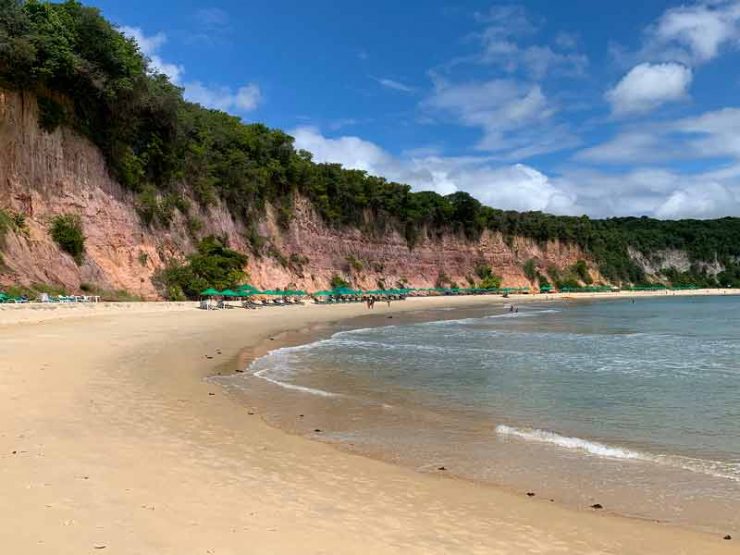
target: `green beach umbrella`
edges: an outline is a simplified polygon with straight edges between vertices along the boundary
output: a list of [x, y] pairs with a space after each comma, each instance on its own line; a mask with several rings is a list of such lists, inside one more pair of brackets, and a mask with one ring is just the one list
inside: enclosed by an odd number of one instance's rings
[[213, 288], [208, 288], [200, 293], [200, 295], [205, 296], [214, 296], [221, 295], [221, 293], [215, 289]]
[[240, 296], [240, 295], [232, 290], [229, 289], [225, 289], [227, 290], [224, 290], [219, 293], [221, 296], [228, 297], [235, 297]]

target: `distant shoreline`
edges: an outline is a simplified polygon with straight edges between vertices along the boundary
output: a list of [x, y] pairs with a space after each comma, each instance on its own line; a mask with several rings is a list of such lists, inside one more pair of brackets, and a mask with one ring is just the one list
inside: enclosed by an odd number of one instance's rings
[[[59, 318], [75, 318], [87, 316], [144, 313], [192, 311], [198, 307], [197, 301], [138, 301], [134, 302], [66, 303], [40, 303], [36, 302], [21, 304], [10, 303], [0, 304], [0, 325], [9, 325], [23, 323], [37, 323]], [[501, 295], [445, 295], [422, 297], [411, 296], [404, 301], [394, 301], [394, 306], [400, 303], [415, 303], [422, 299], [434, 303], [464, 304], [468, 302], [480, 302], [501, 303], [558, 300], [582, 300], [682, 296], [715, 296], [740, 295], [740, 289], [705, 288], [699, 289], [652, 291], [630, 291], [579, 293], [512, 294], [505, 298]], [[299, 310], [301, 306], [292, 307], [269, 307], [256, 312], [259, 314], [279, 309]], [[327, 309], [355, 305], [351, 304], [328, 304]], [[313, 301], [307, 299], [304, 306], [314, 306]], [[233, 301], [234, 306], [238, 307], [239, 302]], [[233, 310], [243, 311], [240, 307]]]

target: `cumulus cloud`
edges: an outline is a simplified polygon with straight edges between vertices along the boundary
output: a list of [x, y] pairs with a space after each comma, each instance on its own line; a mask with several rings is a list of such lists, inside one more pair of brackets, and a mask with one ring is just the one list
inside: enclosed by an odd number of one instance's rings
[[262, 98], [260, 88], [254, 83], [245, 85], [235, 90], [227, 86], [213, 85], [205, 85], [199, 81], [194, 81], [185, 84], [184, 96], [188, 100], [209, 108], [225, 111], [235, 110], [243, 112], [247, 112], [256, 109]]
[[372, 142], [354, 136], [326, 137], [315, 127], [301, 127], [290, 132], [296, 139], [296, 146], [313, 152], [315, 161], [337, 163], [396, 181], [410, 184], [414, 190], [433, 190], [443, 195], [465, 190], [486, 204], [498, 208], [524, 211], [537, 210], [559, 214], [579, 215], [585, 213], [595, 217], [646, 215], [664, 218], [694, 217], [699, 218], [719, 217], [740, 213], [740, 163], [717, 171], [686, 175], [672, 171], [647, 167], [625, 171], [609, 172], [593, 169], [571, 169], [558, 176], [549, 176], [533, 167], [523, 164], [501, 164], [487, 156], [444, 157], [433, 150], [421, 149], [396, 157]]
[[606, 93], [606, 98], [611, 103], [613, 114], [620, 115], [642, 113], [650, 111], [666, 103], [681, 100], [687, 97], [687, 91], [692, 79], [692, 72], [690, 68], [678, 63], [664, 63], [656, 64], [644, 63], [636, 66], [632, 69], [618, 82], [616, 86]]
[[166, 43], [167, 39], [166, 35], [161, 32], [151, 35], [146, 35], [141, 28], [135, 27], [122, 26], [119, 30], [126, 36], [134, 40], [138, 45], [141, 51], [150, 61], [150, 68], [152, 72], [164, 74], [175, 84], [179, 84], [182, 76], [185, 70], [182, 65], [165, 62], [159, 54], [160, 48]]
[[416, 190], [432, 190], [442, 194], [448, 194], [458, 191], [466, 191], [485, 203], [500, 208], [519, 210], [544, 210], [560, 213], [575, 213], [574, 199], [556, 187], [546, 175], [524, 164], [496, 165], [488, 157], [446, 157], [438, 155], [432, 151], [419, 150], [400, 157], [394, 156], [375, 144], [357, 137], [347, 136], [332, 138], [325, 137], [318, 129], [311, 127], [301, 127], [291, 131], [297, 147], [313, 152], [315, 161], [338, 163], [350, 168], [358, 169], [396, 181], [410, 184]]
[[722, 48], [726, 46], [737, 47], [740, 39], [740, 2], [736, 0], [707, 0], [691, 5], [685, 5], [669, 9], [661, 15], [658, 21], [646, 30], [647, 42], [641, 55], [664, 60], [679, 61], [688, 65], [697, 65], [711, 60], [717, 56]]
[[639, 168], [622, 172], [606, 172], [598, 170], [572, 170], [552, 180], [558, 188], [575, 197], [585, 213], [597, 217], [625, 216], [629, 215], [636, 216], [646, 215], [661, 218], [713, 218], [740, 214], [740, 166], [720, 172], [702, 172], [694, 174], [683, 174], [665, 169]]
[[660, 218], [670, 219], [683, 218], [712, 218], [735, 214], [740, 207], [740, 191], [728, 187], [716, 182], [709, 181], [696, 183], [688, 187], [673, 191], [667, 199], [655, 209], [655, 215]]

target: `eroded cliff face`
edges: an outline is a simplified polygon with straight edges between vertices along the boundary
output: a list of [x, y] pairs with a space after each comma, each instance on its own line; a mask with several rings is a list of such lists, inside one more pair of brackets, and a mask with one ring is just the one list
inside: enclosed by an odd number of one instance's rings
[[710, 262], [703, 261], [699, 262], [692, 262], [687, 252], [683, 250], [673, 249], [667, 249], [659, 250], [646, 254], [629, 247], [628, 252], [632, 260], [648, 275], [656, 279], [659, 279], [661, 271], [671, 269], [681, 272], [687, 272], [696, 267], [708, 275], [715, 276], [725, 270], [725, 267], [717, 260]]
[[[26, 232], [8, 231], [0, 248], [5, 263], [0, 267], [0, 285], [58, 284], [75, 293], [84, 282], [108, 291], [121, 290], [147, 298], [157, 298], [158, 292], [151, 278], [171, 259], [181, 258], [194, 249], [194, 240], [179, 214], [167, 231], [143, 226], [135, 209], [135, 198], [110, 177], [100, 151], [84, 137], [65, 127], [48, 134], [39, 127], [37, 103], [32, 95], [0, 90], [0, 209], [26, 215]], [[410, 250], [404, 238], [394, 232], [375, 238], [356, 229], [339, 231], [326, 226], [305, 199], [296, 198], [295, 217], [287, 230], [279, 228], [270, 208], [256, 227], [269, 244], [260, 257], [250, 252], [242, 224], [234, 220], [222, 205], [197, 214], [204, 224], [199, 236], [215, 234], [228, 236], [231, 247], [249, 255], [248, 271], [254, 285], [268, 287], [292, 286], [313, 290], [327, 287], [333, 275], [341, 275], [361, 287], [396, 286], [400, 281], [417, 287], [433, 286], [442, 272], [463, 287], [477, 264], [488, 263], [507, 286], [530, 286], [522, 268], [527, 259], [535, 259], [542, 270], [552, 265], [562, 269], [588, 257], [576, 246], [552, 242], [542, 246], [520, 237], [507, 244], [499, 234], [485, 232], [478, 243], [450, 234], [437, 239], [424, 239]], [[80, 215], [84, 229], [86, 253], [81, 266], [58, 248], [48, 233], [53, 216], [69, 213]]]

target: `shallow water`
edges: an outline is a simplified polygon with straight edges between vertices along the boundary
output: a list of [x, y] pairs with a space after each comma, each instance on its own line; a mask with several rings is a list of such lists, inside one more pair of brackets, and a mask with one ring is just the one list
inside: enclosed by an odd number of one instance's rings
[[320, 423], [327, 428], [321, 437], [370, 454], [433, 471], [443, 464], [452, 474], [529, 490], [579, 507], [598, 502], [617, 512], [722, 531], [736, 529], [740, 520], [740, 297], [668, 298], [521, 305], [514, 315], [496, 307], [461, 318], [345, 331], [307, 345], [276, 350], [253, 362], [248, 373], [224, 381], [230, 385], [254, 390], [258, 381], [287, 397], [271, 402], [273, 421], [301, 431], [294, 414], [298, 409], [312, 412], [309, 427]]

